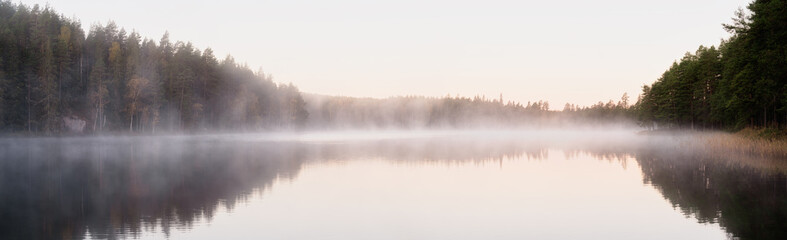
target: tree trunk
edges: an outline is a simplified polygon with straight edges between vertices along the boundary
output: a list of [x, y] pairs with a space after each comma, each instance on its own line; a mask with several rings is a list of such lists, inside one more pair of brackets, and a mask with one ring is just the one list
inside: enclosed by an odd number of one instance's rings
[[30, 101], [31, 103], [31, 96], [30, 98], [31, 93], [30, 84], [28, 80], [27, 91], [27, 110], [28, 114], [27, 121], [28, 129], [28, 133], [31, 133], [31, 115], [32, 109], [31, 111], [31, 106]]
[[186, 87], [182, 86], [181, 85], [180, 102], [179, 106], [180, 110], [180, 114], [178, 116], [178, 123], [180, 130], [183, 130], [183, 115], [184, 109], [185, 109], [183, 105], [184, 89]]
[[99, 114], [99, 109], [97, 105], [96, 107], [94, 119], [93, 130], [94, 134], [96, 131], [97, 124], [99, 117], [98, 118]]

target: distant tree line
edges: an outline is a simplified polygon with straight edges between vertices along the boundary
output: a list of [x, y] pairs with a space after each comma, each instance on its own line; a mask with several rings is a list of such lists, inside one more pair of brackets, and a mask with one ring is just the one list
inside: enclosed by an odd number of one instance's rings
[[3, 0], [0, 4], [0, 130], [5, 131], [24, 131], [50, 134], [71, 130], [91, 132], [124, 130], [136, 132], [175, 131], [214, 128], [227, 129], [281, 127], [296, 125], [305, 121], [307, 115], [300, 92], [292, 85], [277, 85], [261, 71], [253, 72], [247, 66], [236, 63], [231, 56], [218, 62], [211, 49], [198, 50], [190, 43], [171, 43], [167, 33], [157, 43], [150, 39], [144, 39], [136, 32], [128, 33], [111, 22], [103, 26], [94, 24], [86, 35], [78, 21], [63, 17], [48, 7], [28, 6]]
[[701, 46], [693, 53], [687, 53], [680, 61], [676, 62], [653, 84], [643, 86], [643, 91], [634, 109], [637, 119], [646, 127], [680, 127], [730, 129], [738, 129], [749, 126], [756, 127], [787, 127], [787, 1], [779, 0], [756, 0], [748, 6], [750, 14], [741, 9], [737, 11], [732, 24], [725, 24], [724, 28], [732, 34], [730, 38], [722, 41], [718, 48]]
[[543, 101], [529, 102], [525, 104], [504, 100], [502, 95], [498, 98], [488, 98], [484, 96], [467, 97], [449, 96], [439, 98], [416, 96], [393, 97], [382, 99], [325, 96], [309, 94], [305, 94], [306, 106], [309, 116], [306, 125], [313, 128], [459, 128], [533, 127], [558, 127], [584, 125], [614, 124], [630, 122], [630, 106], [626, 93], [618, 103], [611, 100], [607, 103], [601, 102], [588, 108], [568, 103], [562, 111], [550, 110], [549, 102]]
[[569, 119], [577, 123], [603, 124], [608, 123], [617, 123], [628, 122], [632, 117], [632, 106], [629, 101], [629, 97], [627, 93], [624, 93], [619, 101], [616, 102], [612, 100], [607, 101], [606, 103], [601, 101], [590, 106], [580, 106], [573, 104], [566, 103], [561, 113], [564, 119]]
[[315, 95], [305, 95], [307, 112], [309, 112], [308, 125], [314, 128], [437, 128], [480, 127], [502, 125], [507, 126], [538, 123], [535, 121], [546, 119], [554, 113], [550, 111], [548, 103], [541, 101], [525, 105], [513, 101], [504, 102], [502, 96], [498, 99], [489, 99], [483, 96], [467, 97], [452, 97], [448, 96], [440, 98], [416, 96], [393, 97], [384, 99], [366, 98], [340, 97]]

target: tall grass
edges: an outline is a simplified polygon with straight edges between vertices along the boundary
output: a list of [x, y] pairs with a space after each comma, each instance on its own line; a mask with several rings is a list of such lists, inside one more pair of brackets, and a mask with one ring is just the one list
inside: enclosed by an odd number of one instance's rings
[[783, 158], [787, 161], [787, 139], [780, 132], [769, 129], [748, 129], [748, 128], [735, 133], [725, 133], [719, 132], [700, 134], [695, 135], [707, 150], [717, 153], [737, 153], [755, 156]]

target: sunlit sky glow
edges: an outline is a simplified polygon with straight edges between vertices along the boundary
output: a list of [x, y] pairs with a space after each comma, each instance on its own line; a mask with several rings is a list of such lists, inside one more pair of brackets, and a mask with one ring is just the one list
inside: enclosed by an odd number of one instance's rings
[[566, 102], [586, 105], [618, 98], [626, 91], [635, 100], [643, 84], [653, 82], [677, 59], [701, 45], [717, 45], [722, 38], [729, 37], [720, 24], [729, 22], [736, 8], [748, 6], [748, 0], [646, 1], [601, 0], [597, 1], [463, 1], [429, 0], [366, 1], [354, 0], [314, 1], [310, 0], [254, 1], [227, 0], [219, 1], [159, 1], [147, 0], [125, 1], [65, 1], [61, 0], [39, 1], [24, 0], [25, 5], [48, 4], [63, 15], [78, 18], [86, 30], [94, 23], [107, 23], [109, 19], [129, 31], [133, 29], [157, 41], [168, 30], [172, 41], [189, 41], [202, 50], [210, 46], [221, 60], [227, 53], [256, 70], [260, 67], [278, 82], [292, 82], [304, 92], [364, 97], [382, 97], [408, 95], [442, 96], [451, 95], [469, 96], [484, 95], [495, 99], [502, 93], [505, 99], [523, 102], [549, 100], [552, 109], [561, 109]]

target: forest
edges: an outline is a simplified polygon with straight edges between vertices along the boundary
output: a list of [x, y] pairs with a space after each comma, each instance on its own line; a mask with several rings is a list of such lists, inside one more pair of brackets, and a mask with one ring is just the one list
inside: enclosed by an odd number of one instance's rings
[[129, 33], [111, 22], [105, 25], [93, 25], [86, 34], [78, 21], [63, 17], [48, 7], [42, 8], [37, 5], [32, 8], [4, 0], [0, 5], [0, 128], [5, 132], [20, 132], [50, 134], [69, 131], [78, 132], [125, 131], [140, 132], [173, 131], [199, 129], [236, 129], [292, 126], [304, 121], [307, 115], [300, 93], [293, 85], [275, 84], [270, 76], [261, 71], [253, 71], [229, 57], [218, 61], [211, 49], [197, 50], [191, 43], [179, 42], [172, 43], [166, 33], [158, 42], [142, 37], [136, 32]]
[[51, 8], [1, 1], [0, 6], [0, 132], [45, 135], [69, 133], [135, 132], [144, 133], [198, 131], [233, 131], [278, 129], [467, 127], [542, 125], [569, 122], [570, 118], [621, 119], [628, 115], [628, 97], [616, 103], [611, 101], [584, 108], [568, 103], [562, 111], [551, 111], [548, 102], [540, 101], [524, 104], [479, 96], [474, 97], [448, 96], [440, 98], [412, 96], [378, 99], [304, 94], [291, 84], [278, 84], [262, 70], [253, 71], [245, 64], [239, 64], [230, 55], [219, 61], [210, 48], [201, 51], [188, 42], [172, 42], [167, 33], [158, 41], [144, 37], [133, 31], [129, 33], [112, 22], [105, 25], [93, 25], [86, 34], [79, 21], [64, 17]]
[[600, 102], [587, 108], [567, 103], [561, 111], [550, 110], [549, 102], [537, 101], [524, 104], [499, 98], [450, 96], [442, 97], [401, 96], [382, 99], [329, 96], [302, 93], [292, 84], [275, 83], [270, 75], [260, 70], [254, 71], [229, 56], [219, 61], [210, 48], [200, 50], [188, 42], [172, 42], [166, 33], [157, 41], [129, 32], [111, 22], [105, 25], [92, 25], [86, 33], [78, 20], [64, 17], [49, 7], [29, 6], [0, 1], [0, 132], [50, 135], [63, 133], [136, 132], [148, 133], [215, 130], [253, 130], [309, 128], [414, 128], [439, 127], [529, 126], [636, 121], [648, 129], [681, 128], [737, 130], [748, 127], [785, 128], [787, 122], [787, 1], [758, 0], [735, 13], [731, 23], [722, 25], [732, 35], [717, 46], [702, 46], [675, 62], [652, 85], [645, 85], [635, 104], [630, 104], [628, 95], [624, 94], [619, 101]]
[[713, 46], [707, 47], [701, 46], [693, 53], [686, 53], [684, 57], [675, 63], [653, 84], [643, 86], [643, 91], [633, 109], [633, 113], [641, 124], [649, 128], [683, 128], [737, 130], [747, 127], [764, 128], [784, 128], [787, 124], [787, 1], [779, 0], [757, 0], [750, 3], [747, 10], [739, 9], [734, 16], [731, 24], [723, 24], [724, 29], [731, 33], [731, 37], [721, 42], [718, 47]]
[[392, 97], [383, 99], [342, 97], [304, 94], [305, 107], [309, 115], [306, 125], [312, 128], [345, 129], [354, 128], [405, 128], [409, 129], [438, 128], [519, 128], [562, 127], [584, 125], [603, 125], [628, 123], [630, 118], [628, 97], [625, 93], [619, 101], [600, 102], [589, 107], [583, 107], [567, 103], [561, 111], [550, 110], [549, 102], [543, 101], [529, 102], [525, 104], [505, 100], [502, 95], [495, 99], [483, 96], [465, 97], [457, 96], [433, 97], [411, 96]]

